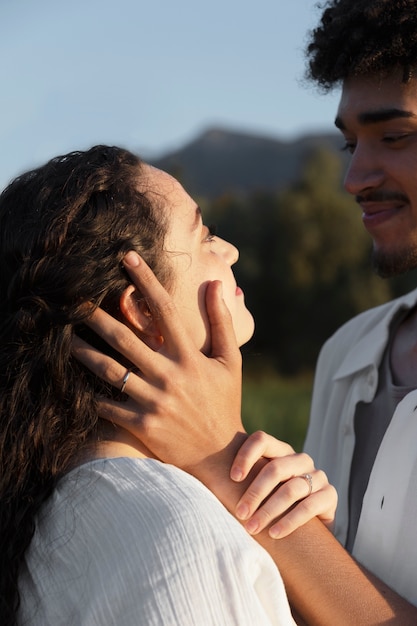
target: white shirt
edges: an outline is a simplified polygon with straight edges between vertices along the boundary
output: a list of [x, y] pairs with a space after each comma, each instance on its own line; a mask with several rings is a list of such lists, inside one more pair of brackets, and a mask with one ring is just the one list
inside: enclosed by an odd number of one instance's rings
[[204, 485], [179, 469], [150, 459], [117, 458], [97, 460], [81, 466], [62, 479], [39, 514], [35, 534], [28, 550], [20, 579], [21, 605], [18, 625], [45, 626], [158, 626], [257, 626], [294, 624], [280, 575], [270, 556], [246, 532]]
[[417, 533], [416, 529], [417, 509], [417, 391], [412, 391], [399, 403], [377, 454], [364, 498], [356, 537], [353, 549], [353, 555], [356, 559], [382, 578], [391, 587], [412, 603], [417, 606]]
[[[326, 472], [331, 483], [336, 487], [339, 497], [335, 523], [335, 536], [344, 544], [346, 540], [348, 524], [348, 494], [351, 463], [355, 445], [354, 416], [358, 402], [372, 402], [378, 385], [378, 369], [389, 338], [390, 323], [400, 310], [407, 310], [417, 305], [417, 289], [407, 295], [361, 314], [340, 328], [325, 344], [320, 354], [316, 374], [310, 420], [305, 449], [313, 458], [316, 465]], [[416, 413], [410, 408], [414, 401], [417, 406], [416, 392], [410, 392], [398, 406], [382, 442], [373, 467], [364, 500], [353, 553], [361, 562], [400, 594], [417, 605], [417, 477], [416, 473], [417, 451]], [[389, 490], [391, 494], [385, 498], [381, 509], [382, 498]], [[396, 490], [398, 498], [391, 499]], [[382, 514], [378, 514], [378, 506]]]
[[389, 327], [392, 320], [401, 309], [409, 309], [417, 304], [417, 289], [407, 295], [358, 315], [340, 328], [323, 346], [317, 364], [309, 424], [304, 450], [314, 459], [316, 465], [325, 471], [331, 483], [336, 487], [338, 494], [338, 504], [335, 523], [335, 535], [343, 545], [346, 541], [348, 522], [348, 497], [350, 470], [355, 444], [354, 421], [357, 402], [372, 402], [378, 386], [378, 369], [386, 346], [389, 340]]

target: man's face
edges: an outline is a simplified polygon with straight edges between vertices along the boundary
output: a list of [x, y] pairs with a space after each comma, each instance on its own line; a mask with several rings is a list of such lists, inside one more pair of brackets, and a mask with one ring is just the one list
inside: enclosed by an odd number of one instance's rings
[[396, 72], [383, 79], [371, 77], [350, 78], [345, 81], [335, 123], [346, 139], [346, 148], [353, 155], [345, 178], [345, 189], [355, 196], [363, 211], [362, 219], [373, 240], [373, 255], [375, 268], [381, 275], [386, 276], [402, 273], [417, 266], [417, 78], [406, 84], [401, 83], [402, 73]]

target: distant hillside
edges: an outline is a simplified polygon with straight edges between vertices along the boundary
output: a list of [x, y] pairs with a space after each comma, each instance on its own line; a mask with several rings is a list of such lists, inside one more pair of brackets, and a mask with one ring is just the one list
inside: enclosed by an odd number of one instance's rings
[[302, 169], [304, 161], [311, 151], [323, 146], [336, 153], [343, 159], [340, 149], [342, 143], [340, 135], [336, 133], [303, 136], [293, 141], [282, 141], [265, 137], [219, 129], [210, 129], [182, 148], [153, 161], [154, 165], [169, 172], [178, 178], [192, 195], [214, 198], [225, 193], [244, 194], [258, 190], [275, 190], [297, 179]]

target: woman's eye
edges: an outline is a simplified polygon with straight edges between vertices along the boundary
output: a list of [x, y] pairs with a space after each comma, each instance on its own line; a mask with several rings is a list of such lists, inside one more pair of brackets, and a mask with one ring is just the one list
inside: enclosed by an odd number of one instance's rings
[[213, 224], [208, 226], [207, 227], [209, 232], [205, 239], [206, 242], [212, 242], [217, 232], [217, 226]]

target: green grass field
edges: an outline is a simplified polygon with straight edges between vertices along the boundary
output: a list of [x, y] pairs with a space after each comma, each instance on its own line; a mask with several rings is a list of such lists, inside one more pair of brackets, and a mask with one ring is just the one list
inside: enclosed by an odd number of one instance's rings
[[290, 443], [297, 451], [301, 451], [305, 436], [308, 421], [313, 377], [307, 375], [302, 377], [285, 379], [270, 374], [258, 379], [252, 377], [244, 376], [243, 383], [243, 399], [242, 408], [243, 422], [249, 433], [260, 429]]

